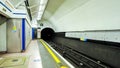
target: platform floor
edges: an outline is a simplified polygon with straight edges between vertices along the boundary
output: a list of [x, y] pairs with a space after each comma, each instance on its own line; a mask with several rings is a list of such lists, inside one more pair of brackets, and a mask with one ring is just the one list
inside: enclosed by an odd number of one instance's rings
[[[0, 54], [0, 58], [4, 58], [7, 57], [5, 58], [14, 57], [25, 56], [29, 56], [29, 62], [27, 62], [28, 64], [28, 66], [26, 67], [31, 68], [43, 68], [42, 63], [41, 56], [39, 50], [38, 44], [37, 40], [34, 40], [30, 42], [29, 46], [28, 46], [26, 51], [22, 53], [10, 53], [4, 54]], [[9, 67], [11, 68], [15, 67], [13, 66], [14, 67]], [[5, 68], [7, 68], [6, 66]], [[49, 60], [48, 59], [48, 61], [49, 61]], [[16, 66], [16, 68], [17, 68], [17, 67]]]
[[42, 60], [42, 62], [43, 68], [57, 68], [57, 67], [56, 63], [52, 57], [42, 44], [41, 45], [40, 41], [38, 41], [39, 48]]
[[[58, 68], [58, 65], [53, 58], [49, 53], [45, 47], [40, 43], [40, 40], [32, 40], [28, 46], [25, 52], [19, 53], [7, 53], [1, 54], [0, 52], [0, 68]], [[64, 64], [66, 66], [68, 65], [62, 60], [64, 59], [60, 59], [62, 64]], [[5, 61], [9, 61], [10, 62], [5, 62]], [[27, 58], [24, 58], [25, 57]]]

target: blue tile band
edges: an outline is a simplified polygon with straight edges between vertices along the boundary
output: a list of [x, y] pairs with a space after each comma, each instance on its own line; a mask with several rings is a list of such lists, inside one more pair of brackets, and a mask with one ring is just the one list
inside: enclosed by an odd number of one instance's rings
[[26, 50], [25, 49], [25, 45], [26, 43], [25, 40], [26, 42], [25, 30], [25, 18], [23, 18], [22, 21], [22, 51]]
[[5, 8], [11, 12], [13, 11], [10, 9], [4, 4], [0, 1], [0, 4], [4, 6]]
[[[13, 11], [0, 1], [0, 4], [5, 7], [8, 11], [12, 12]], [[26, 15], [26, 13], [14, 13], [12, 14], [21, 15]]]
[[32, 39], [36, 38], [34, 37], [35, 35], [34, 34], [35, 30], [36, 29], [32, 28]]

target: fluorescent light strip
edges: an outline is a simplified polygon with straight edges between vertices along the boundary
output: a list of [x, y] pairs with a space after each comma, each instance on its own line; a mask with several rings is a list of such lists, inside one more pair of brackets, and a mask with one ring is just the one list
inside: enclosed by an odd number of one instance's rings
[[40, 4], [43, 4], [44, 2], [44, 0], [40, 0]]
[[40, 4], [38, 14], [37, 20], [40, 20], [42, 16], [45, 9], [45, 7], [47, 3], [48, 0], [40, 0]]

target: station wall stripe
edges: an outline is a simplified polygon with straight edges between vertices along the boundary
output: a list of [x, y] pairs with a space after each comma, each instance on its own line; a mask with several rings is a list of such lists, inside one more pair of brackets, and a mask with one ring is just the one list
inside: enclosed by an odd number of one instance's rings
[[32, 28], [32, 39], [36, 38], [34, 36], [34, 32], [35, 32], [34, 28]]
[[0, 1], [1, 6], [2, 5], [11, 12], [13, 11], [10, 9], [4, 4]]
[[25, 45], [26, 43], [25, 40], [26, 42], [25, 31], [25, 19], [23, 17], [22, 22], [22, 51], [26, 50], [25, 49]]
[[[8, 11], [12, 12], [13, 11], [0, 1], [0, 4], [4, 6]], [[21, 15], [26, 15], [26, 13], [14, 13], [12, 14]]]
[[14, 13], [12, 14], [21, 15], [27, 15], [24, 13]]

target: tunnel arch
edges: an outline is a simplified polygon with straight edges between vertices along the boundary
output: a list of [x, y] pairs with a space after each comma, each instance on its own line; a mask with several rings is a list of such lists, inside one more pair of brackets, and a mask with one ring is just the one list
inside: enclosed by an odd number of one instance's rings
[[41, 30], [41, 38], [45, 40], [50, 40], [54, 38], [55, 32], [52, 28], [47, 27]]

